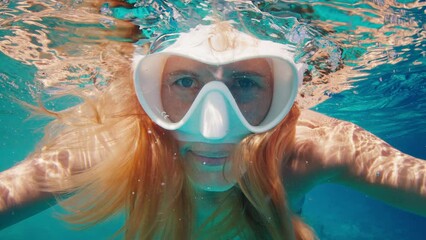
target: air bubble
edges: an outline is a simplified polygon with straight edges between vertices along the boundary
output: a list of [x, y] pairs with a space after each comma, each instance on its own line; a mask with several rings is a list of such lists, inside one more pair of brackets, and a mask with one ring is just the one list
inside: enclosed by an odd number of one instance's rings
[[2, 73], [0, 73], [0, 80], [3, 81], [7, 81], [9, 78], [6, 74]]
[[57, 2], [54, 7], [56, 10], [61, 10], [64, 6], [62, 3], [58, 2]]
[[396, 53], [393, 51], [388, 51], [386, 52], [388, 59], [392, 60], [396, 58], [398, 56], [397, 53]]
[[101, 6], [100, 10], [100, 14], [108, 16], [111, 16], [112, 15], [112, 11], [110, 7], [109, 8], [109, 3], [105, 3]]
[[101, 19], [100, 21], [100, 25], [101, 24], [106, 28], [111, 28], [115, 26], [116, 25], [114, 20], [110, 19]]

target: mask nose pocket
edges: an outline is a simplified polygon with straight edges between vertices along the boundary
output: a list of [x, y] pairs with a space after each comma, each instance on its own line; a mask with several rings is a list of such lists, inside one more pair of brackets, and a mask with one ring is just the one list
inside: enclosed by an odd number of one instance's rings
[[223, 96], [218, 92], [212, 92], [207, 95], [204, 100], [203, 105], [202, 112], [200, 120], [200, 129], [201, 133], [205, 138], [210, 139], [220, 139], [224, 138], [227, 134], [229, 130], [229, 120], [227, 108], [227, 104]]

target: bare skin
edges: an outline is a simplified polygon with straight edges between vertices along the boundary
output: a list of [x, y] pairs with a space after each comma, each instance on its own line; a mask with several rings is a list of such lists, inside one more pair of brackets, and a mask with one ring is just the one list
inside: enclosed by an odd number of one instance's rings
[[[426, 216], [426, 208], [424, 203], [426, 199], [426, 161], [402, 153], [372, 134], [351, 123], [342, 121], [308, 110], [303, 110], [297, 125], [296, 142], [292, 160], [283, 169], [284, 182], [290, 202], [294, 201], [317, 185], [329, 182], [343, 184], [377, 198], [396, 207], [401, 208], [419, 215]], [[4, 228], [47, 208], [55, 202], [52, 194], [41, 191], [35, 179], [46, 179], [52, 177], [52, 170], [55, 177], [68, 174], [75, 169], [81, 170], [86, 164], [79, 163], [77, 159], [62, 153], [60, 160], [53, 165], [46, 165], [39, 159], [29, 159], [10, 169], [0, 173], [0, 227]]]
[[66, 151], [61, 151], [58, 155], [57, 161], [48, 161], [35, 156], [31, 156], [17, 165], [7, 170], [0, 173], [0, 229], [4, 228], [40, 212], [56, 204], [56, 200], [53, 193], [44, 191], [40, 184], [49, 180], [56, 179], [60, 179], [68, 175], [73, 171], [78, 171], [90, 167], [87, 163], [80, 162], [69, 156]]
[[426, 161], [410, 156], [399, 151], [372, 134], [352, 123], [338, 120], [312, 111], [302, 111], [297, 127], [296, 140], [296, 146], [294, 150], [294, 158], [283, 170], [286, 189], [291, 202], [307, 192], [315, 186], [324, 183], [336, 183], [345, 185], [360, 191], [394, 206], [414, 213], [419, 215], [426, 216]]

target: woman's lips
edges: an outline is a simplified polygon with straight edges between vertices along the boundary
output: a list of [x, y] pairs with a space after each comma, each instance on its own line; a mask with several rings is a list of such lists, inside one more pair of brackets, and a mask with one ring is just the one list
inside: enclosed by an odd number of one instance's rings
[[211, 166], [218, 166], [223, 165], [228, 157], [228, 153], [226, 152], [199, 152], [189, 151], [188, 153], [192, 154], [196, 160], [202, 164], [202, 165]]

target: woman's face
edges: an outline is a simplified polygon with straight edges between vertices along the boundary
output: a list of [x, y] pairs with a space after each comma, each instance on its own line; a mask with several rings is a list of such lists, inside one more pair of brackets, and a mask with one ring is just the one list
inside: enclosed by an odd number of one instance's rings
[[[252, 125], [259, 125], [267, 114], [272, 101], [273, 87], [273, 79], [271, 67], [267, 60], [260, 58], [241, 61], [220, 66], [209, 65], [185, 58], [173, 56], [166, 61], [162, 76], [161, 98], [164, 109], [172, 121], [179, 121], [188, 111], [202, 87], [211, 81], [221, 81], [229, 88], [240, 110], [248, 122]], [[232, 176], [231, 166], [232, 162], [229, 158], [236, 144], [213, 144], [197, 142], [180, 142], [180, 150], [184, 160], [185, 170], [194, 186], [200, 189], [210, 191], [226, 191], [234, 185], [238, 176]]]

